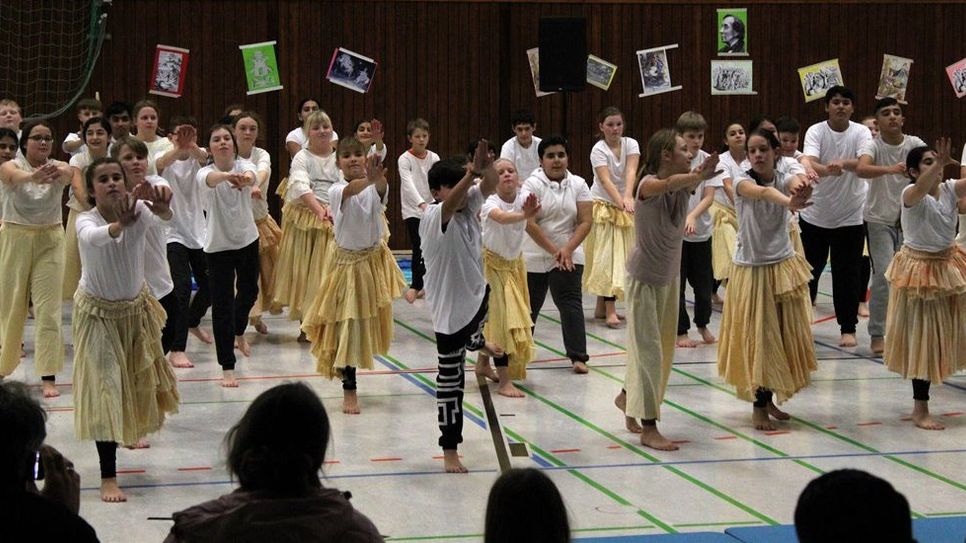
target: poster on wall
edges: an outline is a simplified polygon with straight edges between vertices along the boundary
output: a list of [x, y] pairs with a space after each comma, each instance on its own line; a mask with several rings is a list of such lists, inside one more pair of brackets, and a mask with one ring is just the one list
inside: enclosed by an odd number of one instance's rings
[[753, 90], [753, 60], [711, 60], [711, 95], [755, 95], [758, 93]]
[[806, 103], [824, 98], [828, 89], [836, 85], [844, 85], [844, 82], [839, 64], [837, 58], [797, 69], [804, 96]]
[[148, 93], [164, 96], [177, 98], [183, 95], [189, 55], [189, 50], [176, 47], [158, 44], [156, 50], [153, 69]]
[[377, 63], [372, 59], [340, 47], [335, 49], [330, 61], [327, 72], [326, 79], [333, 83], [360, 93], [367, 93], [371, 86]]
[[283, 87], [280, 82], [280, 77], [275, 54], [275, 47], [276, 41], [270, 41], [239, 46], [243, 57], [247, 83], [247, 95], [251, 95], [266, 92], [281, 90]]
[[946, 71], [953, 89], [958, 99], [966, 96], [966, 58], [965, 58], [947, 67]]
[[588, 55], [587, 64], [587, 73], [586, 82], [604, 90], [608, 90], [613, 80], [617, 70], [617, 66], [594, 55]]
[[554, 92], [540, 91], [539, 64], [539, 48], [532, 48], [526, 51], [536, 96], [541, 97], [554, 94]]
[[911, 66], [914, 60], [887, 54], [883, 54], [883, 61], [876, 98], [879, 99], [887, 97], [895, 98], [900, 104], [906, 104], [905, 97], [908, 85]]
[[748, 17], [747, 8], [718, 8], [717, 13], [717, 53], [722, 56], [748, 56], [748, 38], [747, 25]]
[[664, 46], [637, 51], [637, 55], [643, 90], [639, 97], [649, 96], [679, 90], [683, 86], [672, 86], [671, 77], [667, 56], [667, 51], [678, 47], [678, 43]]

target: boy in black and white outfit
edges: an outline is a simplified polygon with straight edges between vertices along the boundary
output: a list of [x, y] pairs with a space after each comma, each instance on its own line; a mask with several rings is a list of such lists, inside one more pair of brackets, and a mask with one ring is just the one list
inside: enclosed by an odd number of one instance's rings
[[[494, 192], [498, 179], [487, 152], [487, 145], [485, 139], [477, 146], [472, 165], [457, 159], [447, 159], [434, 164], [428, 175], [429, 187], [436, 202], [425, 209], [419, 230], [426, 269], [425, 280], [426, 298], [432, 309], [439, 361], [437, 384], [437, 403], [440, 432], [439, 444], [443, 448], [445, 471], [452, 473], [468, 472], [459, 459], [457, 447], [462, 440], [464, 377], [464, 358], [467, 350], [474, 351], [487, 346], [495, 357], [506, 356], [498, 346], [486, 345], [482, 331], [487, 309], [486, 287], [481, 258], [481, 227], [479, 213], [486, 198]], [[478, 186], [473, 185], [476, 178], [483, 178]]]

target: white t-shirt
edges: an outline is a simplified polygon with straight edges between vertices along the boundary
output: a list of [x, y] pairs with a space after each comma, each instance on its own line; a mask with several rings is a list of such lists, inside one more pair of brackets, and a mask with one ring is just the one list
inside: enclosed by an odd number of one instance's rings
[[433, 164], [439, 161], [440, 157], [436, 153], [427, 150], [426, 156], [420, 159], [408, 150], [399, 156], [397, 162], [400, 181], [401, 205], [401, 211], [403, 219], [422, 217], [423, 211], [419, 206], [424, 203], [429, 204], [434, 201], [428, 186], [428, 173]]
[[334, 151], [323, 157], [315, 154], [306, 148], [297, 153], [293, 159], [289, 172], [289, 183], [285, 197], [286, 202], [297, 202], [303, 195], [312, 193], [320, 203], [328, 205], [329, 191], [333, 184], [341, 180], [342, 176], [337, 163], [337, 157]]
[[[212, 164], [201, 169], [196, 175], [196, 181], [204, 196], [206, 216], [206, 229], [207, 233], [204, 251], [208, 253], [242, 249], [258, 239], [258, 232], [253, 217], [251, 199], [251, 186], [246, 186], [239, 190], [233, 187], [227, 182], [222, 182], [214, 187], [207, 186], [206, 179], [209, 173], [222, 171]], [[255, 165], [244, 159], [236, 159], [230, 172], [239, 173], [256, 172]]]
[[357, 194], [351, 197], [343, 204], [343, 192], [349, 183], [344, 178], [330, 187], [328, 199], [333, 219], [336, 244], [341, 248], [348, 250], [359, 250], [368, 249], [382, 242], [384, 231], [383, 222], [380, 217], [383, 207], [388, 200], [388, 187], [385, 196], [380, 197], [375, 185], [370, 185]]
[[[542, 168], [538, 168], [524, 183], [523, 191], [535, 194], [542, 206], [535, 219], [552, 243], [559, 247], [567, 243], [574, 234], [577, 218], [577, 202], [592, 202], [592, 195], [584, 179], [568, 171], [564, 179], [558, 183], [548, 179]], [[527, 271], [533, 273], [546, 273], [558, 266], [553, 255], [548, 253], [528, 236], [524, 241], [523, 249]], [[578, 265], [585, 264], [583, 248], [581, 244], [572, 254], [573, 264]]]
[[[69, 185], [69, 181], [59, 176], [54, 183], [37, 183], [33, 181], [14, 184], [0, 183], [0, 189], [3, 193], [2, 203], [3, 207], [3, 218], [5, 222], [24, 225], [45, 225], [62, 224], [63, 220], [61, 207], [64, 187]], [[10, 160], [21, 171], [32, 173], [36, 170], [23, 156], [19, 155]], [[59, 167], [67, 167], [66, 163], [54, 160], [49, 160]]]
[[467, 193], [466, 206], [454, 214], [446, 225], [442, 224], [442, 203], [429, 205], [419, 225], [421, 244], [426, 269], [425, 278], [426, 299], [432, 307], [434, 331], [445, 334], [454, 334], [470, 323], [478, 311], [483, 300], [486, 288], [481, 259], [481, 226], [479, 215], [484, 199], [478, 186], [473, 186]]
[[[86, 145], [80, 151], [72, 155], [69, 161], [70, 166], [79, 170], [81, 175], [82, 183], [86, 183], [85, 177], [87, 169], [93, 160]], [[70, 195], [67, 206], [76, 211], [81, 212], [89, 210], [91, 206], [88, 202], [80, 202], [75, 196], [72, 186], [69, 190]]]
[[[167, 258], [166, 246], [168, 226], [167, 221], [158, 221], [148, 229], [145, 235], [145, 253], [144, 264], [145, 268], [144, 275], [152, 296], [159, 300], [173, 291], [174, 287]], [[145, 180], [153, 187], [161, 186], [171, 188], [169, 183], [163, 178], [158, 176], [146, 176]]]
[[156, 160], [174, 148], [174, 143], [166, 137], [158, 137], [152, 142], [144, 142], [148, 150], [148, 164], [147, 175], [157, 175]]
[[[735, 179], [735, 190], [736, 210], [739, 224], [735, 254], [733, 260], [737, 265], [756, 266], [774, 264], [790, 258], [795, 254], [788, 232], [787, 224], [790, 219], [790, 212], [786, 207], [761, 199], [742, 198], [737, 190], [740, 183], [750, 183], [754, 185], [757, 182], [746, 175]], [[784, 194], [788, 195], [788, 185], [791, 177], [776, 169], [774, 182], [767, 185], [775, 188]]]
[[500, 158], [505, 158], [513, 161], [516, 170], [520, 179], [527, 179], [541, 164], [538, 149], [541, 138], [533, 136], [532, 141], [529, 147], [525, 148], [521, 146], [518, 140], [515, 136], [505, 142], [502, 146], [500, 154]]
[[594, 200], [599, 200], [620, 206], [623, 202], [613, 202], [610, 196], [605, 189], [602, 182], [597, 174], [597, 167], [606, 166], [610, 175], [611, 182], [615, 185], [619, 194], [623, 196], [626, 185], [626, 166], [627, 158], [631, 156], [641, 156], [639, 145], [635, 139], [627, 137], [622, 137], [620, 143], [620, 158], [616, 157], [605, 140], [600, 140], [593, 146], [590, 156], [591, 165], [594, 172], [593, 183], [591, 191]]
[[189, 249], [197, 250], [204, 247], [206, 239], [206, 225], [204, 213], [206, 195], [198, 184], [196, 177], [202, 166], [195, 158], [189, 158], [185, 160], [177, 160], [168, 165], [163, 171], [162, 176], [168, 183], [172, 190], [171, 206], [173, 217], [168, 223], [167, 236], [167, 243], [178, 243]]
[[[291, 142], [298, 143], [304, 150], [308, 145], [308, 136], [301, 127], [297, 127], [289, 132], [286, 137], [286, 143]], [[331, 140], [334, 142], [339, 139], [337, 132], [333, 130]]]
[[[955, 189], [956, 180], [950, 179], [940, 184], [939, 197], [934, 199], [931, 195], [926, 195], [913, 207], [901, 207], [901, 227], [903, 231], [903, 244], [919, 251], [938, 252], [947, 249], [953, 245], [955, 240], [958, 216], [957, 199]], [[913, 185], [907, 185], [903, 192], [910, 189]]]
[[256, 173], [267, 172], [267, 175], [264, 181], [257, 183], [262, 195], [261, 198], [253, 198], [252, 202], [253, 216], [256, 221], [260, 220], [268, 215], [268, 191], [271, 178], [271, 157], [267, 151], [258, 147], [253, 147], [249, 157], [239, 157], [251, 161], [256, 167]]
[[[889, 174], [866, 180], [869, 185], [864, 212], [864, 221], [893, 226], [899, 222], [902, 204], [901, 195], [903, 189], [909, 185], [910, 179], [904, 174]], [[882, 140], [881, 136], [865, 142], [858, 152], [858, 157], [865, 156], [871, 157], [875, 166], [891, 166], [898, 163], [904, 163], [910, 150], [917, 147], [926, 145], [919, 137], [904, 135], [903, 140], [899, 145], [891, 145]]]
[[388, 147], [384, 144], [381, 151], [376, 148], [375, 144], [370, 146], [370, 147], [367, 153], [367, 157], [372, 156], [377, 156], [384, 162], [388, 155]]
[[[712, 234], [712, 219], [709, 208], [696, 220], [695, 227], [696, 225], [695, 234], [690, 236], [685, 235], [684, 240], [690, 242], [703, 242], [709, 240]], [[712, 179], [706, 180], [701, 182], [690, 196], [688, 204], [688, 213], [694, 210], [699, 204], [703, 198], [703, 192], [706, 187], [716, 188], [722, 185], [714, 183], [721, 183], [721, 176], [719, 175]], [[702, 164], [709, 154], [703, 150], [698, 150], [691, 162], [691, 168], [693, 169]], [[723, 191], [716, 190], [715, 195]]]
[[519, 189], [514, 202], [506, 202], [497, 194], [490, 195], [484, 202], [480, 213], [482, 230], [482, 242], [484, 247], [506, 259], [513, 260], [521, 256], [524, 239], [527, 238], [526, 230], [527, 220], [509, 224], [501, 224], [489, 218], [490, 213], [495, 210], [500, 210], [504, 212], [520, 212], [529, 193]]
[[[813, 190], [812, 199], [813, 205], [800, 211], [801, 217], [810, 224], [829, 229], [863, 224], [863, 214], [868, 184], [853, 172], [843, 171], [842, 175], [834, 177], [822, 177]], [[850, 121], [847, 130], [840, 132], [834, 131], [825, 121], [812, 125], [806, 132], [804, 143], [804, 154], [818, 159], [819, 163], [826, 164], [836, 160], [855, 160], [861, 147], [871, 139], [871, 131], [861, 124]]]
[[80, 214], [76, 223], [81, 264], [81, 275], [78, 288], [95, 297], [111, 301], [131, 300], [137, 297], [145, 285], [145, 276], [146, 232], [164, 222], [153, 214], [144, 203], [139, 201], [136, 205], [136, 210], [140, 215], [137, 221], [122, 230], [121, 235], [117, 238], [111, 238], [109, 232], [109, 223], [104, 219], [96, 208]]
[[72, 158], [82, 152], [87, 150], [86, 144], [83, 144], [74, 151], [68, 151], [66, 147], [68, 143], [78, 141], [82, 141], [81, 137], [78, 133], [74, 132], [69, 132], [65, 138], [62, 144], [62, 151], [70, 155]]
[[717, 188], [715, 195], [715, 201], [729, 209], [735, 209], [724, 190], [724, 182], [727, 178], [733, 180], [742, 176], [742, 168], [729, 151], [719, 154], [719, 163], [716, 171], [722, 172], [707, 182], [705, 186], [713, 186]]

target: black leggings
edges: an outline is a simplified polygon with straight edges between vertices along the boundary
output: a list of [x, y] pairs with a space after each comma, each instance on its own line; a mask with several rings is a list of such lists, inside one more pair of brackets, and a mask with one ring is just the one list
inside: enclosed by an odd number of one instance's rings
[[259, 260], [259, 244], [257, 239], [249, 245], [240, 249], [210, 253], [206, 253], [208, 264], [214, 338], [218, 362], [224, 370], [234, 370], [236, 362], [234, 347], [235, 336], [243, 335], [248, 325], [248, 316], [257, 298], [258, 292]]
[[773, 396], [772, 391], [762, 388], [756, 390], [755, 396], [756, 398], [753, 404], [755, 408], [764, 408], [768, 406], [768, 404], [772, 402]]
[[410, 287], [418, 291], [423, 289], [423, 280], [425, 272], [425, 266], [421, 249], [421, 239], [419, 234], [420, 218], [408, 218], [404, 220], [412, 249], [412, 260], [411, 264], [412, 280]]
[[913, 399], [916, 401], [929, 401], [930, 397], [929, 396], [930, 383], [928, 380], [912, 379], [913, 393]]
[[116, 459], [117, 443], [112, 441], [96, 441], [95, 443], [99, 460], [101, 479], [116, 478]]

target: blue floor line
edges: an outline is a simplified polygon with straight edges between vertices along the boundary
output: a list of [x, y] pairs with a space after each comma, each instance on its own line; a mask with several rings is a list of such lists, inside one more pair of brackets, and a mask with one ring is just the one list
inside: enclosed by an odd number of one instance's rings
[[[399, 373], [398, 375], [409, 381], [430, 395], [436, 398], [436, 391], [432, 388], [408, 373]], [[472, 421], [483, 429], [487, 429], [486, 423], [481, 419], [471, 412], [463, 409], [464, 417]], [[386, 359], [380, 356], [376, 356], [375, 359], [388, 368], [395, 371], [400, 371], [402, 369]]]

